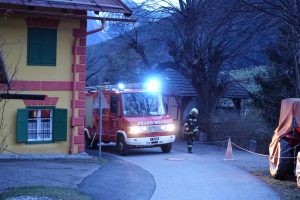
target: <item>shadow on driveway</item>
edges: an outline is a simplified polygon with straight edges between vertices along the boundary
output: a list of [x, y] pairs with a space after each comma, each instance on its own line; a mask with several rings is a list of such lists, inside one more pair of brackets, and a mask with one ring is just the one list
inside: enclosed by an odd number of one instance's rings
[[[137, 199], [146, 200], [151, 198], [156, 186], [155, 182], [152, 175], [148, 172], [141, 168], [135, 165], [120, 159], [107, 155], [105, 153], [101, 156], [108, 161], [103, 167], [85, 178], [83, 182], [78, 185], [80, 191], [85, 193], [91, 195], [93, 199], [98, 200], [96, 199], [110, 200], [129, 199], [139, 200]], [[91, 151], [90, 154], [98, 155], [98, 151]]]
[[[111, 200], [118, 199], [150, 199], [155, 189], [156, 184], [151, 174], [139, 167], [123, 160], [105, 154], [101, 157], [109, 161], [103, 164], [96, 162], [91, 158], [90, 160], [80, 160], [46, 159], [28, 160], [16, 159], [0, 159], [0, 192], [10, 188], [25, 186], [49, 186], [68, 187], [75, 188], [96, 200], [101, 199], [107, 199]], [[98, 151], [93, 150], [93, 156], [98, 156]]]

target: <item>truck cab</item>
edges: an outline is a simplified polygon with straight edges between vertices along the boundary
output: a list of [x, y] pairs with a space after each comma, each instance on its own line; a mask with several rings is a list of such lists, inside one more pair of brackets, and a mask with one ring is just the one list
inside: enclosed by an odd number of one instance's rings
[[[115, 142], [121, 155], [127, 155], [132, 147], [133, 148], [160, 147], [163, 153], [171, 152], [172, 144], [175, 140], [175, 125], [172, 118], [168, 115], [166, 113], [163, 101], [162, 94], [158, 91], [152, 91], [145, 89], [123, 89], [121, 90], [109, 88], [110, 89], [102, 89], [86, 92], [86, 99], [85, 136], [89, 142], [90, 141], [99, 142], [100, 114], [99, 107], [95, 106], [99, 101], [102, 106], [102, 127], [101, 142]], [[101, 95], [102, 99], [98, 97]]]

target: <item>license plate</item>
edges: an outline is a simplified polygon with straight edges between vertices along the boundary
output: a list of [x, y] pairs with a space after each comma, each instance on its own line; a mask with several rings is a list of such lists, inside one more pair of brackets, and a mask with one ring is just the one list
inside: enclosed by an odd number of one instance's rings
[[152, 126], [151, 128], [150, 126], [150, 131], [153, 132], [159, 132], [161, 130], [159, 126]]
[[151, 142], [156, 141], [160, 140], [159, 139], [159, 137], [153, 137], [155, 138], [150, 138], [150, 140]]

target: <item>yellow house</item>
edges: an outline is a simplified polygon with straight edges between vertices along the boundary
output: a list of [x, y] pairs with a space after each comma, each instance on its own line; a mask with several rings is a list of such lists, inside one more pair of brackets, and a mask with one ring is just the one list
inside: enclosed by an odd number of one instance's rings
[[[132, 12], [121, 0], [20, 0], [0, 0], [0, 57], [11, 80], [9, 87], [5, 84], [1, 84], [1, 91], [20, 94], [42, 94], [47, 96], [44, 100], [25, 99], [21, 100], [0, 100], [1, 108], [4, 108], [0, 130], [0, 143], [4, 140], [7, 147], [5, 152], [30, 153], [53, 153], [76, 154], [84, 151], [84, 121], [86, 61], [86, 39], [87, 35], [103, 30], [106, 20], [123, 21], [130, 21], [130, 19], [124, 18], [113, 19], [87, 15], [87, 11], [122, 13], [126, 16], [130, 16]], [[99, 28], [87, 32], [87, 20], [101, 20]]]

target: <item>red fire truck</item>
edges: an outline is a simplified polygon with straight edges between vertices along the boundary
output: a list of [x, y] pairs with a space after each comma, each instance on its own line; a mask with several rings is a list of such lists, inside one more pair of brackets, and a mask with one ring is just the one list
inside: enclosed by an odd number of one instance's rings
[[[99, 143], [99, 135], [101, 134], [101, 141], [105, 143], [115, 142], [121, 155], [127, 155], [132, 147], [133, 148], [160, 147], [163, 153], [171, 152], [172, 144], [175, 140], [175, 125], [171, 117], [166, 114], [164, 105], [162, 95], [159, 91], [145, 88], [137, 88], [137, 85], [132, 84], [130, 89], [125, 89], [123, 84], [118, 87], [109, 85], [87, 88], [86, 93], [85, 131], [85, 136], [86, 146], [94, 146]], [[102, 116], [102, 124], [99, 123]], [[100, 106], [102, 111], [100, 114]]]

